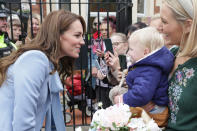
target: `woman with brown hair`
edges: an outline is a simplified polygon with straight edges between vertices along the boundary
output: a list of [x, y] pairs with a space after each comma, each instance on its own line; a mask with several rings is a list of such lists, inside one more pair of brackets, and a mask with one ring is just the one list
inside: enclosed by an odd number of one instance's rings
[[84, 44], [83, 35], [86, 28], [84, 20], [81, 16], [62, 10], [52, 12], [47, 16], [37, 35], [31, 42], [24, 45], [14, 53], [7, 57], [0, 59], [0, 117], [1, 115], [0, 124], [0, 130], [7, 131], [14, 131], [33, 130], [37, 131], [41, 130], [42, 126], [45, 117], [46, 115], [46, 131], [49, 131], [51, 128], [51, 118], [54, 117], [55, 126], [58, 131], [65, 131], [65, 126], [61, 110], [61, 106], [59, 98], [59, 92], [63, 90], [63, 89], [59, 75], [63, 76], [71, 74], [71, 68], [72, 68], [74, 59], [79, 57], [80, 47]]

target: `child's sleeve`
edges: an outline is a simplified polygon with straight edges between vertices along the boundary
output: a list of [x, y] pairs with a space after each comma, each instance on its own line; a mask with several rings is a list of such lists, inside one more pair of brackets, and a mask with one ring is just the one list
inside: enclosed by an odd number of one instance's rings
[[160, 81], [161, 75], [161, 70], [157, 68], [150, 67], [148, 68], [143, 67], [139, 69], [138, 70], [136, 74], [136, 71], [129, 72], [127, 77], [126, 81], [129, 87], [129, 88], [128, 92], [123, 95], [123, 102], [128, 105], [134, 107], [142, 106], [146, 105], [149, 101], [151, 101], [154, 95], [156, 88], [157, 88]]

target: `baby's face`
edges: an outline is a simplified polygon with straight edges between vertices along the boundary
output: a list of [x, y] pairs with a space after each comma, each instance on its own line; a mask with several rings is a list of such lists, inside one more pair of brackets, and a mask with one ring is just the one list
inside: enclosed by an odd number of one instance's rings
[[129, 45], [129, 48], [127, 54], [129, 56], [130, 56], [132, 62], [135, 62], [143, 58], [144, 56], [145, 58], [145, 47], [142, 46], [141, 43], [140, 44], [136, 37], [131, 37], [131, 39], [130, 37], [128, 41]]

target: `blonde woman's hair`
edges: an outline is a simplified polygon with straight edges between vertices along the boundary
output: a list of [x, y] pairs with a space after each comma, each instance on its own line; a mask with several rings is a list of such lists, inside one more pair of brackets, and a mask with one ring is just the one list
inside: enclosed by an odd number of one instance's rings
[[[180, 4], [180, 0], [163, 0], [164, 4], [168, 6], [171, 10], [175, 18], [180, 25], [182, 25], [183, 29], [183, 33], [182, 38], [180, 43], [180, 47], [179, 52], [177, 55], [177, 56], [181, 56], [196, 57], [197, 55], [197, 30], [196, 32], [197, 26], [197, 0], [188, 0], [183, 2], [192, 2], [193, 8], [184, 7], [182, 7], [187, 5], [185, 4]], [[187, 34], [184, 32], [184, 22], [189, 19], [192, 19], [192, 23], [190, 32], [191, 33]], [[192, 15], [183, 8], [191, 9], [189, 10], [191, 11], [192, 9], [193, 15], [193, 17], [190, 16]]]
[[159, 13], [156, 14], [151, 17], [151, 21], [158, 19], [160, 19], [161, 18]]
[[121, 33], [114, 33], [111, 35], [111, 39], [112, 37], [116, 37], [116, 36], [120, 38], [121, 40], [121, 42], [127, 42], [127, 38], [125, 34]]
[[[28, 38], [33, 39], [35, 36], [34, 37], [31, 31], [33, 28], [31, 28], [31, 17], [29, 16], [28, 22], [27, 33], [27, 37], [30, 37]], [[39, 25], [41, 25], [40, 15], [35, 13], [33, 13], [32, 16], [32, 20], [35, 19], [38, 21]], [[33, 36], [33, 37], [32, 38], [32, 36]]]
[[[128, 41], [129, 41], [134, 38], [137, 38], [138, 42], [138, 44], [141, 44], [139, 45], [147, 48], [151, 51], [149, 52], [152, 52], [163, 47], [164, 45], [164, 40], [162, 34], [161, 34], [153, 27], [147, 27], [140, 29], [132, 33], [131, 36], [130, 36]], [[129, 44], [130, 46], [130, 41]]]
[[151, 25], [153, 21], [160, 19], [161, 19], [161, 18], [160, 14], [156, 14], [151, 17], [151, 22], [150, 20], [149, 26], [153, 26]]

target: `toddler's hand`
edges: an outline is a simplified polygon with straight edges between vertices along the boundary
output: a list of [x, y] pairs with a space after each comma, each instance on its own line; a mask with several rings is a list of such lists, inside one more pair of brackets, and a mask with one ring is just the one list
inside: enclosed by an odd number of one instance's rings
[[122, 103], [123, 103], [123, 95], [118, 95], [114, 97], [114, 102], [115, 104]]
[[155, 102], [154, 104], [151, 100], [149, 103], [142, 107], [146, 112], [150, 112], [155, 106]]

